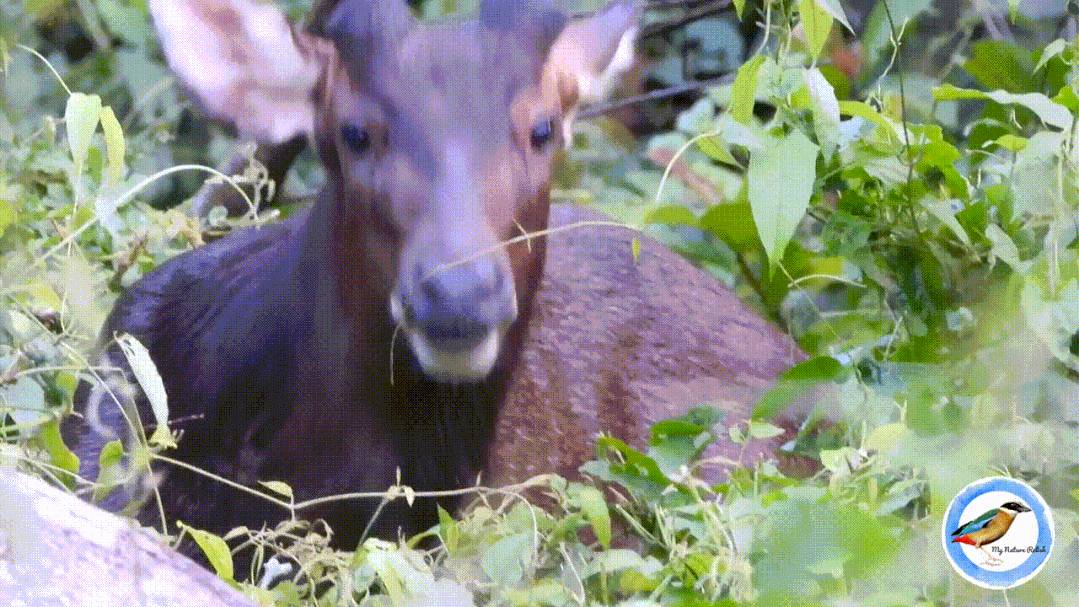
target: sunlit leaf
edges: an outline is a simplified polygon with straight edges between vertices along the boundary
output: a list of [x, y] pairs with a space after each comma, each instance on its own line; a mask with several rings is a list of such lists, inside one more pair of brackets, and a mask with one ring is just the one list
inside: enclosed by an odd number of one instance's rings
[[849, 31], [853, 33], [854, 31], [841, 4], [840, 0], [815, 0], [820, 9], [824, 11], [837, 21], [838, 21]]
[[519, 533], [504, 537], [493, 544], [484, 551], [481, 560], [481, 567], [491, 581], [502, 586], [512, 586], [518, 583], [523, 577], [525, 564], [531, 561], [532, 547], [532, 535], [528, 533]]
[[66, 444], [60, 430], [59, 420], [53, 420], [40, 427], [37, 439], [48, 454], [53, 464], [59, 468], [76, 475], [80, 468], [80, 459]]
[[1042, 51], [1041, 58], [1035, 67], [1035, 71], [1041, 71], [1048, 63], [1052, 59], [1062, 54], [1068, 47], [1068, 41], [1061, 39], [1057, 39], [1047, 45]]
[[821, 0], [799, 0], [799, 12], [801, 16], [801, 23], [805, 36], [807, 45], [811, 58], [815, 60], [819, 56], [830, 36], [834, 19], [832, 14], [820, 6], [825, 3]]
[[998, 226], [995, 224], [989, 224], [986, 229], [985, 234], [986, 238], [992, 243], [991, 255], [1010, 266], [1013, 270], [1020, 274], [1025, 274], [1030, 267], [1030, 263], [1021, 261], [1018, 249], [1011, 237]]
[[450, 513], [440, 506], [437, 507], [439, 522], [439, 536], [448, 553], [452, 556], [457, 550], [460, 539], [460, 528]]
[[231, 552], [226, 542], [220, 537], [212, 533], [194, 528], [178, 521], [178, 526], [187, 532], [201, 549], [218, 576], [225, 580], [232, 580], [234, 576], [234, 566]]
[[818, 141], [826, 158], [831, 156], [838, 144], [841, 116], [838, 99], [832, 86], [819, 69], [813, 68], [805, 71], [804, 75], [812, 106], [814, 130]]
[[581, 488], [578, 498], [582, 511], [592, 528], [597, 539], [604, 548], [610, 548], [611, 536], [611, 520], [606, 501], [602, 492], [594, 487], [585, 487]]
[[788, 136], [769, 140], [763, 149], [755, 152], [751, 156], [747, 177], [749, 188], [749, 200], [760, 237], [772, 267], [776, 266], [782, 258], [788, 244], [806, 212], [816, 179], [816, 164], [819, 148], [798, 130], [793, 130]]
[[98, 475], [93, 493], [93, 500], [98, 502], [108, 497], [117, 487], [123, 478], [124, 474], [122, 464], [124, 452], [123, 443], [119, 440], [114, 440], [107, 443], [102, 449], [98, 457]]
[[125, 141], [121, 126], [111, 107], [107, 106], [101, 110], [100, 119], [105, 141], [108, 161], [109, 179], [112, 185], [118, 185], [123, 178], [124, 172]]
[[1032, 93], [1016, 94], [1001, 90], [988, 92], [971, 89], [963, 89], [950, 84], [945, 84], [933, 90], [934, 99], [940, 101], [975, 100], [989, 100], [1005, 105], [1019, 105], [1032, 111], [1047, 125], [1062, 129], [1070, 129], [1072, 122], [1072, 116], [1067, 108], [1054, 102], [1045, 95], [1040, 93]]
[[81, 174], [91, 143], [93, 135], [97, 128], [102, 107], [101, 97], [94, 95], [88, 95], [76, 92], [71, 94], [67, 102], [64, 119], [69, 147], [75, 167], [76, 174]]
[[156, 427], [150, 439], [152, 444], [164, 446], [175, 446], [175, 442], [172, 437], [168, 428], [169, 414], [168, 400], [163, 381], [147, 349], [133, 336], [126, 334], [117, 337], [117, 341], [135, 377], [146, 396], [154, 413]]
[[32, 431], [34, 426], [48, 419], [50, 415], [46, 404], [44, 391], [40, 384], [31, 377], [23, 375], [11, 384], [0, 386], [0, 421], [5, 413], [10, 416], [16, 424], [23, 426], [24, 430]]
[[936, 218], [949, 228], [963, 244], [969, 247], [972, 245], [969, 237], [965, 230], [956, 218], [955, 211], [952, 206], [952, 201], [933, 199], [935, 198], [927, 198], [922, 201], [922, 205]]
[[290, 500], [293, 500], [293, 491], [290, 485], [281, 481], [259, 481], [259, 484], [274, 493]]
[[749, 124], [752, 119], [760, 71], [765, 61], [765, 56], [759, 54], [748, 61], [740, 67], [732, 87], [729, 111], [731, 116], [738, 122], [744, 124]]

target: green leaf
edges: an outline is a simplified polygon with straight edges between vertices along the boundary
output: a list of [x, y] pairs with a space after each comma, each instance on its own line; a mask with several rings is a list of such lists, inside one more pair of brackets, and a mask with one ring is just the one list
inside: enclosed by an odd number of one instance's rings
[[524, 566], [531, 561], [532, 547], [532, 533], [519, 533], [503, 537], [485, 550], [481, 558], [481, 567], [491, 581], [501, 586], [512, 586], [518, 583], [524, 576]]
[[936, 218], [951, 230], [963, 244], [970, 248], [971, 245], [970, 238], [956, 217], [952, 207], [952, 201], [947, 201], [928, 197], [922, 200], [922, 205]]
[[1029, 139], [1011, 134], [1005, 134], [994, 141], [999, 146], [1014, 153], [1022, 152], [1029, 144]]
[[732, 86], [729, 112], [736, 121], [742, 124], [748, 124], [752, 121], [756, 93], [760, 71], [765, 61], [764, 55], [758, 55], [749, 60], [739, 68], [736, 78]]
[[819, 8], [827, 13], [833, 18], [838, 21], [850, 32], [854, 34], [854, 30], [849, 22], [844, 10], [841, 5], [840, 0], [815, 0]]
[[291, 501], [294, 497], [292, 488], [287, 483], [280, 481], [259, 481], [259, 484], [274, 493], [281, 496], [285, 497]]
[[100, 119], [106, 145], [110, 184], [116, 186], [122, 181], [124, 172], [124, 162], [126, 146], [122, 128], [110, 106], [106, 106], [101, 111]]
[[830, 36], [834, 19], [832, 15], [821, 7], [822, 2], [818, 0], [800, 0], [799, 7], [799, 12], [801, 16], [801, 23], [805, 36], [808, 49], [811, 57], [814, 61], [818, 58]]
[[960, 88], [950, 84], [945, 84], [934, 89], [933, 94], [934, 98], [939, 101], [974, 100], [987, 100], [1006, 105], [1019, 105], [1032, 111], [1047, 125], [1061, 129], [1070, 129], [1072, 122], [1072, 116], [1066, 107], [1056, 103], [1042, 93], [1030, 93], [1016, 94], [1001, 90], [987, 92], [971, 89]]
[[1057, 171], [1061, 161], [1061, 145], [1063, 138], [1059, 132], [1040, 131], [1031, 136], [1023, 150], [1017, 154], [1013, 176], [1010, 185], [1013, 194], [1014, 208], [1017, 213], [1024, 213], [1035, 215], [1050, 213], [1059, 197], [1059, 190], [1057, 186]]
[[816, 179], [816, 160], [820, 148], [799, 131], [795, 130], [785, 137], [769, 139], [761, 150], [755, 152], [751, 155], [747, 177], [749, 200], [760, 238], [773, 268], [781, 261], [787, 246], [807, 210]]
[[21, 431], [28, 435], [32, 433], [33, 427], [45, 421], [51, 416], [47, 408], [44, 390], [39, 383], [29, 376], [21, 376], [13, 383], [0, 387], [0, 422], [5, 413], [11, 417], [16, 424], [23, 427]]
[[676, 226], [695, 226], [699, 223], [696, 217], [687, 207], [680, 205], [663, 205], [653, 209], [644, 217], [644, 225], [651, 225], [658, 224]]
[[1020, 0], [1008, 0], [1009, 14], [1009, 18], [1012, 22], [1014, 24], [1017, 20], [1019, 16], [1019, 8]]
[[72, 93], [67, 101], [64, 118], [69, 146], [75, 168], [76, 174], [81, 174], [91, 143], [93, 135], [97, 128], [102, 107], [101, 97], [94, 95], [88, 95], [81, 93]]
[[868, 121], [880, 128], [889, 139], [896, 140], [900, 134], [900, 129], [893, 123], [871, 106], [863, 102], [846, 100], [848, 101], [839, 101], [840, 114], [844, 115], [858, 117]]
[[888, 423], [880, 426], [873, 430], [866, 438], [863, 445], [865, 449], [875, 451], [882, 453], [888, 453], [898, 445], [910, 432], [905, 423]]
[[1005, 231], [995, 224], [989, 224], [986, 229], [985, 234], [986, 238], [992, 243], [991, 254], [993, 258], [998, 259], [1008, 265], [1016, 272], [1020, 274], [1025, 274], [1030, 268], [1030, 262], [1023, 262], [1020, 257], [1019, 251], [1015, 243]]
[[743, 16], [746, 0], [733, 0], [733, 3], [736, 9], [737, 14], [740, 20]]
[[782, 435], [785, 431], [784, 429], [769, 423], [757, 420], [751, 420], [749, 427], [749, 436], [758, 440], [764, 440], [776, 437]]
[[460, 530], [458, 524], [451, 514], [439, 505], [437, 508], [439, 520], [439, 536], [443, 543], [448, 553], [452, 556], [457, 550], [460, 538]]
[[582, 512], [592, 527], [597, 539], [605, 549], [609, 549], [611, 540], [611, 520], [607, 504], [603, 492], [594, 487], [582, 487], [578, 497]]
[[830, 158], [838, 145], [841, 119], [839, 103], [832, 85], [824, 76], [819, 69], [814, 68], [804, 71], [804, 78], [812, 104], [814, 130], [818, 141], [826, 158]]
[[[1028, 325], [1054, 356], [1062, 363], [1074, 371], [1079, 372], [1079, 356], [1071, 351], [1072, 340], [1079, 331], [1079, 278], [1073, 278], [1062, 285], [1056, 293], [1049, 294], [1044, 286], [1039, 284], [1039, 280], [1029, 276], [1024, 285], [1021, 296], [1021, 303]], [[1074, 254], [1066, 255], [1062, 263], [1070, 264], [1073, 274], [1079, 262]]]
[[721, 240], [734, 251], [744, 253], [758, 249], [760, 245], [757, 229], [749, 203], [743, 201], [712, 206], [701, 218], [698, 227], [711, 233]]
[[1043, 49], [1041, 57], [1035, 68], [1036, 73], [1046, 66], [1051, 59], [1058, 56], [1068, 48], [1068, 41], [1061, 39], [1057, 39], [1050, 43]]
[[234, 574], [234, 566], [231, 552], [226, 542], [220, 537], [212, 533], [194, 528], [178, 520], [177, 525], [191, 536], [203, 552], [219, 577], [229, 581], [233, 580]]
[[123, 477], [122, 460], [124, 453], [123, 443], [119, 440], [108, 441], [99, 454], [98, 463], [98, 475], [93, 493], [93, 500], [99, 502], [104, 499], [116, 489]]
[[697, 145], [700, 150], [711, 159], [721, 163], [733, 166], [739, 166], [739, 164], [731, 153], [727, 144], [720, 134], [703, 137], [697, 140]]
[[65, 443], [60, 431], [59, 421], [54, 419], [41, 427], [37, 439], [49, 455], [51, 460], [54, 465], [73, 474], [78, 474], [81, 462], [75, 453], [71, 451]]
[[837, 379], [844, 372], [844, 367], [834, 358], [821, 355], [798, 364], [781, 375], [775, 386], [762, 396], [754, 408], [753, 419], [762, 420], [773, 419], [796, 399], [817, 384]]
[[117, 336], [117, 341], [134, 375], [150, 404], [155, 417], [156, 427], [154, 433], [149, 439], [151, 444], [168, 447], [176, 447], [168, 427], [169, 413], [168, 400], [164, 385], [160, 375], [147, 349], [134, 337], [128, 334]]
[[0, 236], [2, 236], [7, 229], [17, 221], [18, 217], [18, 212], [15, 204], [8, 200], [0, 197]]

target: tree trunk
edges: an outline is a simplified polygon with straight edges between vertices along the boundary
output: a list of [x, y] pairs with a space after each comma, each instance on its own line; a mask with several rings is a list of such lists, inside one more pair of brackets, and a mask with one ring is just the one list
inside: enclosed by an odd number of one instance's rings
[[0, 605], [15, 607], [115, 607], [119, 606], [160, 607], [194, 606], [205, 607], [254, 607], [254, 603], [193, 561], [177, 553], [132, 522], [109, 514], [39, 480], [11, 470], [0, 469]]

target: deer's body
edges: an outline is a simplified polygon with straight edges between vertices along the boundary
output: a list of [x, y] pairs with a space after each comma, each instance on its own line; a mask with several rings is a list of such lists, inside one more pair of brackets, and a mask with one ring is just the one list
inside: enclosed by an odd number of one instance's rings
[[[472, 484], [485, 470], [488, 481], [508, 481], [543, 472], [573, 473], [601, 429], [639, 440], [650, 423], [708, 401], [741, 416], [769, 381], [795, 359], [795, 347], [702, 273], [650, 241], [639, 264], [632, 261], [628, 235], [605, 228], [556, 236], [545, 274], [546, 239], [499, 249], [498, 242], [548, 226], [551, 160], [582, 99], [595, 98], [626, 61], [638, 15], [628, 2], [617, 2], [588, 20], [570, 23], [542, 3], [485, 0], [478, 22], [443, 26], [415, 25], [403, 4], [353, 0], [336, 1], [312, 34], [293, 30], [272, 7], [249, 0], [150, 0], [150, 6], [169, 62], [210, 113], [265, 141], [281, 143], [310, 135], [328, 172], [328, 183], [311, 210], [278, 225], [246, 230], [170, 261], [131, 287], [112, 311], [102, 337], [130, 333], [146, 346], [164, 381], [175, 429], [184, 431], [177, 450], [166, 454], [187, 466], [156, 466], [166, 517], [220, 533], [239, 525], [255, 528], [284, 519], [285, 510], [192, 471], [188, 465], [254, 488], [258, 481], [285, 481], [298, 501], [344, 493], [384, 490], [399, 481], [419, 491], [456, 489]], [[122, 411], [152, 419], [144, 399], [99, 386], [83, 406], [84, 422], [74, 432], [83, 461], [95, 462], [103, 443], [115, 437], [133, 440]], [[328, 521], [338, 545], [354, 545], [371, 522], [377, 500], [333, 502], [302, 514]], [[373, 532], [386, 536], [419, 531], [435, 522], [435, 500], [418, 500], [414, 506], [394, 501], [374, 521]], [[190, 28], [204, 29], [219, 57], [205, 57]], [[556, 225], [571, 223], [577, 212], [561, 208], [554, 217]], [[116, 347], [107, 347], [114, 364], [124, 363]], [[143, 520], [155, 520], [151, 504]]]

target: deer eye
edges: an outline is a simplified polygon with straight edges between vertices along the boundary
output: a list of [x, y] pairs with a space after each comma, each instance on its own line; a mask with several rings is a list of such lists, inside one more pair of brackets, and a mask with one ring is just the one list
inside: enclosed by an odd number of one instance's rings
[[554, 132], [554, 120], [551, 118], [546, 118], [541, 120], [533, 126], [530, 135], [530, 143], [534, 149], [539, 150], [543, 148], [549, 143], [553, 136]]
[[340, 132], [341, 138], [345, 145], [353, 152], [357, 154], [361, 154], [367, 151], [371, 144], [371, 136], [367, 129], [361, 127], [354, 124], [346, 124], [341, 127]]

